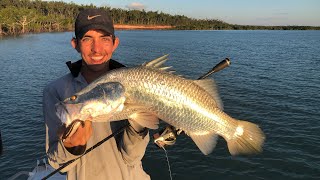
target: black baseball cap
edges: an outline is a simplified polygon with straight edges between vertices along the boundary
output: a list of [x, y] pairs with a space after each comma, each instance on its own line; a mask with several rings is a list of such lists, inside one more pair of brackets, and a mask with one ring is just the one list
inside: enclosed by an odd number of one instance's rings
[[91, 30], [92, 29], [98, 29], [104, 31], [109, 34], [114, 36], [114, 30], [113, 21], [112, 19], [106, 11], [102, 9], [88, 8], [90, 9], [87, 9], [81, 10], [76, 19], [75, 26], [75, 34], [77, 39], [81, 39], [87, 31]]

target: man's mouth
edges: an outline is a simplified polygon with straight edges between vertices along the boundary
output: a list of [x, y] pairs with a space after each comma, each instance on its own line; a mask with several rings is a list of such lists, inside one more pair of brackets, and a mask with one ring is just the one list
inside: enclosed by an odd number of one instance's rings
[[91, 59], [95, 61], [101, 61], [102, 60], [104, 56], [92, 56]]

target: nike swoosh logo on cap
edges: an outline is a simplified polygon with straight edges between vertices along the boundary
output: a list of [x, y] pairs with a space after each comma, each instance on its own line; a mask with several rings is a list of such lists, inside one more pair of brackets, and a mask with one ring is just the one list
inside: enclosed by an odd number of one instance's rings
[[101, 16], [102, 15], [98, 15], [90, 16], [88, 15], [87, 19], [90, 20], [91, 20], [97, 17]]

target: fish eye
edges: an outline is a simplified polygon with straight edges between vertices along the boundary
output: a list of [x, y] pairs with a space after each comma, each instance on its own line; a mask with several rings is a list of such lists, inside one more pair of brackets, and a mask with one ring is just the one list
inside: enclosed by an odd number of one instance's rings
[[74, 101], [75, 99], [76, 101], [77, 97], [78, 96], [74, 95], [70, 97], [70, 100]]

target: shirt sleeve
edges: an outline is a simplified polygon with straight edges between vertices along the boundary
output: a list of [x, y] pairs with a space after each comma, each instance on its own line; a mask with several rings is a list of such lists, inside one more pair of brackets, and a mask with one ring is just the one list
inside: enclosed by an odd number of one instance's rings
[[[60, 127], [62, 124], [60, 120], [57, 116], [55, 112], [55, 104], [59, 102], [60, 101], [59, 96], [57, 92], [53, 87], [48, 86], [44, 89], [43, 94], [43, 112], [46, 129], [46, 151], [50, 165], [54, 168], [57, 169], [63, 164], [69, 161], [78, 157], [80, 157], [79, 156], [72, 154], [67, 150], [63, 144], [62, 140], [58, 137], [57, 132]], [[61, 171], [65, 172], [72, 168], [77, 162], [76, 160], [75, 162], [69, 165]], [[85, 147], [84, 149], [80, 151], [85, 152]]]
[[121, 150], [122, 156], [126, 163], [130, 166], [132, 166], [138, 163], [141, 163], [141, 161], [145, 153], [146, 149], [147, 146], [150, 139], [149, 135], [149, 131], [146, 128], [140, 132], [137, 132], [130, 124], [125, 130], [123, 136], [123, 141]]

